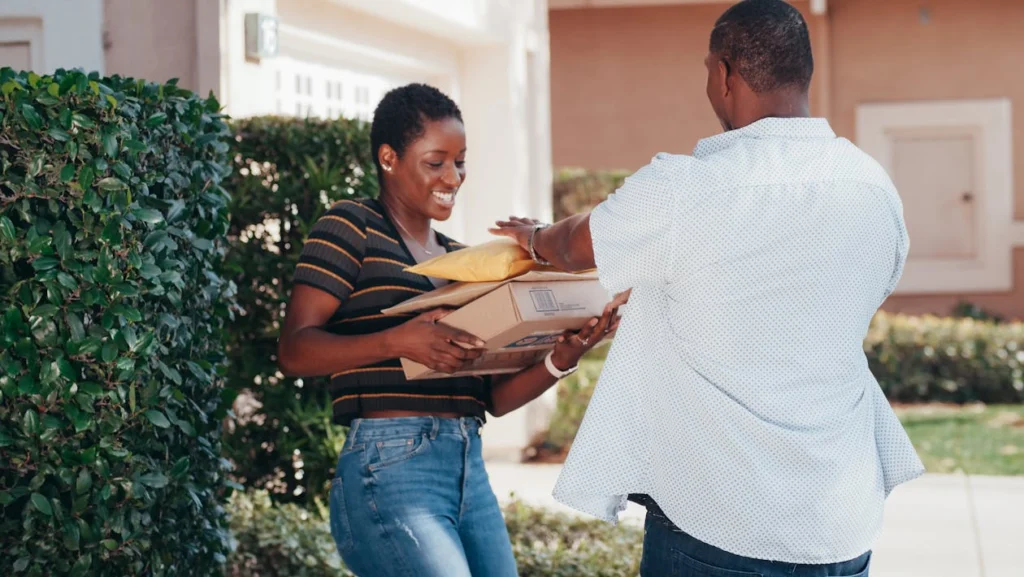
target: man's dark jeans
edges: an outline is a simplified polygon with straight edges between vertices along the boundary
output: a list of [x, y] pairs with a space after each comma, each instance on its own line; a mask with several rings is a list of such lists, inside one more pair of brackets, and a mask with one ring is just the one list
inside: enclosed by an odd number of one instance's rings
[[766, 561], [734, 555], [704, 543], [679, 530], [672, 522], [658, 512], [652, 510], [647, 513], [640, 577], [868, 577], [870, 552], [850, 561], [823, 565], [806, 565]]

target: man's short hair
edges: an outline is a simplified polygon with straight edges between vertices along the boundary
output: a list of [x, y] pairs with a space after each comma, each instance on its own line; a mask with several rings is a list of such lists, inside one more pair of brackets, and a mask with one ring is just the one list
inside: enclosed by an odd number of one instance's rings
[[743, 0], [727, 10], [717, 21], [710, 38], [710, 52], [726, 60], [756, 93], [763, 93], [785, 88], [798, 88], [805, 91], [809, 88], [813, 69], [813, 60], [808, 30], [805, 20], [798, 10], [783, 0]]

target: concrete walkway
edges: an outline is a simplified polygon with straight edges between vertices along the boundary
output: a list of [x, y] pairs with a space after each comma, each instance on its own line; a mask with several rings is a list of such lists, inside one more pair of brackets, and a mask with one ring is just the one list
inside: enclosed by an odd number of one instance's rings
[[[874, 550], [871, 577], [1024, 577], [1024, 477], [969, 477], [962, 475], [927, 475], [895, 490], [888, 501], [883, 532]], [[492, 462], [487, 465], [495, 493], [506, 502], [511, 492], [525, 502], [567, 512], [573, 511], [554, 501], [550, 494], [561, 469], [561, 465], [532, 465]], [[645, 510], [631, 503], [621, 517], [627, 522], [640, 523]]]

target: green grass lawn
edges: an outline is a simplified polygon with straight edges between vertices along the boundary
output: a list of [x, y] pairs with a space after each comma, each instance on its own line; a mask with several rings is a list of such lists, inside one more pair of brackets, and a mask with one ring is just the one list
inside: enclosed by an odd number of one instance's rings
[[960, 407], [943, 405], [897, 406], [897, 412], [928, 471], [936, 473], [950, 473], [960, 471], [970, 474], [987, 475], [1024, 475], [1024, 405], [989, 406], [977, 405]]

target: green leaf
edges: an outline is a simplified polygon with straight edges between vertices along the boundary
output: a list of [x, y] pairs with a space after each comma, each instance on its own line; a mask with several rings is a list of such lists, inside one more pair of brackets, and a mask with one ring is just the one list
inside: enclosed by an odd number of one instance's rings
[[6, 241], [13, 241], [15, 238], [15, 231], [13, 223], [5, 214], [0, 217], [0, 234]]
[[82, 114], [78, 113], [74, 113], [72, 116], [73, 123], [78, 126], [82, 128], [88, 129], [95, 128], [95, 123], [88, 117]]
[[45, 429], [59, 429], [63, 427], [64, 423], [58, 418], [52, 415], [47, 415], [42, 418], [42, 423]]
[[72, 567], [68, 577], [85, 577], [89, 572], [92, 560], [91, 554], [86, 554], [78, 559]]
[[39, 391], [39, 384], [31, 374], [25, 374], [19, 381], [18, 390], [21, 394], [28, 395], [37, 394]]
[[104, 134], [102, 138], [104, 153], [107, 157], [115, 158], [119, 150], [116, 135], [109, 132]]
[[154, 488], [161, 488], [166, 487], [169, 481], [167, 477], [160, 473], [147, 473], [139, 477], [139, 481], [148, 486]]
[[30, 499], [35, 509], [44, 514], [50, 517], [53, 513], [52, 506], [46, 497], [39, 493], [32, 493]]
[[145, 125], [148, 128], [153, 128], [162, 124], [167, 121], [167, 115], [164, 113], [157, 113], [152, 115], [146, 120]]
[[151, 423], [156, 426], [162, 428], [167, 428], [171, 426], [170, 422], [162, 412], [155, 410], [147, 410], [144, 414]]
[[61, 142], [66, 142], [70, 140], [70, 135], [65, 131], [59, 127], [54, 126], [47, 130], [47, 134], [56, 141]]
[[51, 317], [57, 313], [60, 309], [55, 305], [49, 304], [45, 304], [40, 306], [33, 310], [32, 315], [33, 316], [41, 318], [47, 318]]
[[116, 541], [112, 539], [105, 539], [101, 541], [101, 545], [105, 548], [110, 551], [114, 551], [118, 546]]
[[88, 492], [91, 488], [93, 483], [91, 475], [87, 469], [80, 469], [76, 482], [76, 492], [80, 495]]
[[44, 271], [53, 269], [60, 265], [60, 259], [53, 257], [40, 257], [35, 259], [32, 263], [33, 268], [38, 271]]
[[132, 383], [129, 390], [129, 407], [133, 414], [136, 410], [136, 387], [135, 383]]
[[29, 165], [28, 176], [35, 177], [41, 173], [45, 160], [45, 156], [40, 155], [33, 158]]
[[41, 130], [43, 123], [43, 119], [32, 105], [26, 103], [21, 106], [21, 112], [30, 128], [34, 130]]
[[32, 436], [38, 431], [39, 421], [38, 414], [33, 409], [29, 409], [24, 413], [23, 420], [23, 430], [26, 435]]
[[69, 313], [64, 316], [71, 334], [72, 339], [77, 340], [83, 339], [86, 335], [83, 323], [77, 314]]
[[[89, 166], [83, 166], [79, 173], [79, 182], [83, 188], [87, 190], [91, 188], [95, 178], [95, 173], [93, 168]], [[92, 208], [98, 208], [97, 206]]]
[[13, 565], [14, 572], [21, 572], [25, 570], [28, 566], [31, 560], [31, 558], [27, 556], [19, 558]]
[[114, 360], [117, 356], [118, 350], [117, 346], [114, 342], [110, 341], [103, 346], [101, 354], [101, 360], [105, 363], [109, 363]]
[[127, 188], [127, 185], [119, 179], [115, 177], [107, 177], [100, 180], [97, 184], [100, 189], [106, 191], [112, 191], [123, 190]]
[[72, 521], [64, 525], [62, 533], [63, 533], [63, 542], [66, 548], [72, 551], [76, 551], [79, 549], [80, 539], [80, 533], [76, 522]]
[[164, 220], [163, 215], [160, 211], [153, 209], [137, 209], [133, 214], [141, 220], [150, 224], [156, 224], [161, 222]]
[[56, 98], [60, 96], [60, 86], [55, 82], [50, 84], [47, 88], [47, 93], [52, 97]]
[[71, 290], [76, 290], [79, 288], [78, 284], [72, 276], [64, 272], [59, 272], [57, 276], [58, 283], [67, 288]]
[[182, 476], [189, 470], [190, 466], [190, 461], [188, 457], [182, 457], [176, 461], [171, 471], [171, 475], [176, 478]]
[[65, 164], [60, 173], [60, 180], [63, 182], [69, 182], [73, 180], [77, 172], [74, 164], [69, 163]]

